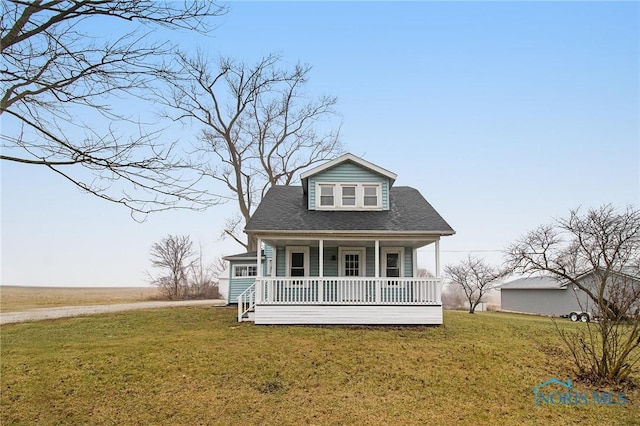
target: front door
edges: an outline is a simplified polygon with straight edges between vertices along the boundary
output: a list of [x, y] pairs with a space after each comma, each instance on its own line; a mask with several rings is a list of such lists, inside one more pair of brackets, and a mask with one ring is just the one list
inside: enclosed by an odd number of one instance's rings
[[364, 276], [364, 271], [363, 267], [364, 259], [364, 254], [362, 250], [343, 250], [341, 258], [342, 261], [340, 275], [346, 277], [355, 277]]
[[366, 293], [366, 282], [357, 278], [365, 276], [365, 251], [362, 249], [342, 249], [340, 253], [340, 276], [348, 278], [356, 278], [342, 281], [339, 285], [339, 300], [346, 302], [355, 303], [364, 301]]

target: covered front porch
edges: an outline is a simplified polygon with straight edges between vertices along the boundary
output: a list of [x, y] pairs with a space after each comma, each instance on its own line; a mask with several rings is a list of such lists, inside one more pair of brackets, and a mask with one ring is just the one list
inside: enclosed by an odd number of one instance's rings
[[[256, 282], [238, 298], [238, 321], [249, 320], [259, 324], [442, 324], [439, 237], [426, 238], [407, 235], [402, 238], [377, 238], [358, 236], [336, 240], [329, 237], [316, 239], [266, 238], [258, 240], [258, 247], [265, 243], [265, 259], [258, 258]], [[430, 244], [435, 244], [435, 276], [418, 278], [417, 249]]]

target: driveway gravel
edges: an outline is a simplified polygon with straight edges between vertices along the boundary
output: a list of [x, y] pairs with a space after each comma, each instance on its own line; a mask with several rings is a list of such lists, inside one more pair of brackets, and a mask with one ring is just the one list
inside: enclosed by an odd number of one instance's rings
[[226, 306], [226, 300], [214, 300], [169, 301], [140, 302], [102, 305], [80, 306], [72, 306], [49, 308], [30, 309], [25, 311], [0, 313], [0, 324], [6, 324], [40, 320], [61, 318], [104, 313], [125, 311], [139, 309], [148, 309], [168, 307], [189, 306]]

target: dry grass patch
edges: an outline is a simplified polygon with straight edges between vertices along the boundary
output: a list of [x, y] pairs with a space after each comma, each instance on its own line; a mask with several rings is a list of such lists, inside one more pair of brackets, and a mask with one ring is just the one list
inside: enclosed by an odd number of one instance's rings
[[[1, 338], [2, 372], [2, 424], [159, 424], [264, 424], [268, 425], [299, 424], [470, 424], [638, 424], [640, 392], [627, 389], [628, 404], [623, 406], [534, 406], [531, 388], [550, 378], [574, 379], [572, 364], [549, 319], [491, 313], [470, 314], [446, 311], [444, 327], [340, 327], [260, 326], [235, 322], [234, 308], [172, 308], [4, 326]], [[586, 384], [576, 383], [581, 390], [592, 391]], [[581, 326], [567, 321], [565, 327]]]
[[8, 286], [0, 286], [0, 312], [12, 312], [38, 308], [106, 304], [121, 303], [145, 301], [158, 298], [159, 294], [158, 290], [152, 287], [108, 288], [36, 287]]

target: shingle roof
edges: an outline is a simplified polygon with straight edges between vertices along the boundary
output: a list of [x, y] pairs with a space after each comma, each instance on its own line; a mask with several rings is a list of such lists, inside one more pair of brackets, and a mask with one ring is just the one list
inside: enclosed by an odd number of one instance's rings
[[502, 290], [521, 289], [536, 290], [549, 289], [562, 290], [567, 287], [554, 277], [546, 277], [526, 277], [510, 281], [498, 287]]
[[[255, 260], [257, 257], [257, 251], [254, 251], [250, 252], [245, 252], [227, 256], [224, 257], [225, 260]], [[264, 258], [264, 250], [262, 250], [262, 255]]]
[[324, 211], [308, 210], [306, 197], [301, 186], [274, 186], [266, 194], [245, 228], [246, 232], [259, 231], [396, 231], [414, 231], [444, 235], [451, 235], [456, 233], [449, 225], [415, 188], [407, 187], [394, 187], [390, 189], [390, 209], [386, 211]]

